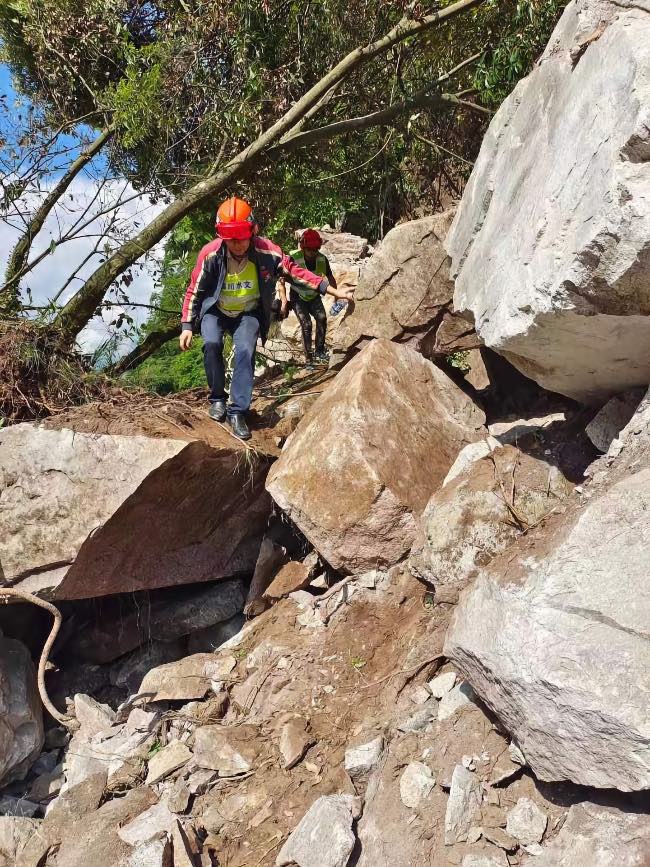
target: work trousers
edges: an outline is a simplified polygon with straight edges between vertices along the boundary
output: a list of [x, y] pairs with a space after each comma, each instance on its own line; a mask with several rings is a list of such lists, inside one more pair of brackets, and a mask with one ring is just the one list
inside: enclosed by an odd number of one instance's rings
[[245, 412], [249, 409], [252, 397], [254, 375], [255, 351], [260, 328], [259, 318], [253, 313], [244, 313], [236, 317], [229, 317], [217, 310], [205, 314], [201, 321], [201, 335], [204, 341], [203, 348], [205, 370], [210, 390], [209, 398], [210, 402], [229, 399], [225, 387], [225, 366], [223, 354], [225, 332], [233, 336], [234, 350], [234, 363], [229, 402], [227, 409], [229, 415]]
[[316, 323], [315, 348], [317, 354], [323, 353], [325, 349], [325, 343], [327, 324], [327, 315], [320, 295], [309, 301], [303, 299], [292, 289], [290, 296], [291, 306], [295, 312], [300, 324], [305, 352], [308, 359], [312, 356], [312, 328], [311, 317], [313, 317]]

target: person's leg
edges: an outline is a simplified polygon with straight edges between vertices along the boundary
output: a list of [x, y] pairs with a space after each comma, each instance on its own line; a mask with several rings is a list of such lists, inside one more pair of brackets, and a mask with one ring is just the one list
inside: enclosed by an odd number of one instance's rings
[[244, 413], [249, 409], [252, 397], [253, 385], [253, 361], [260, 327], [258, 318], [251, 314], [243, 314], [236, 324], [233, 332], [234, 352], [233, 372], [228, 410], [229, 415]]
[[215, 314], [207, 313], [201, 318], [201, 335], [204, 341], [203, 346], [204, 365], [210, 390], [209, 397], [210, 402], [221, 400], [226, 401], [228, 396], [225, 390], [225, 369], [223, 357], [223, 346], [224, 328], [219, 316]]
[[291, 305], [298, 319], [301, 329], [306, 360], [309, 362], [312, 357], [312, 326], [308, 302], [303, 301], [296, 293], [291, 292]]
[[310, 312], [316, 323], [315, 348], [315, 352], [317, 356], [325, 354], [325, 345], [327, 325], [327, 315], [321, 298], [318, 297], [310, 302]]

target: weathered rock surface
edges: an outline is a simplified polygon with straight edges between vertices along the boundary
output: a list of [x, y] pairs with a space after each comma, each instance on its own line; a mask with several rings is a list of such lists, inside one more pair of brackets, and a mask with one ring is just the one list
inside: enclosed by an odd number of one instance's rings
[[463, 858], [462, 867], [509, 867], [509, 863], [506, 855], [502, 852], [496, 850], [488, 854], [482, 853], [476, 854], [470, 853]]
[[647, 398], [618, 439], [616, 453], [600, 459], [593, 471], [594, 479], [585, 505], [549, 524], [548, 528], [521, 540], [484, 570], [461, 600], [447, 634], [445, 652], [469, 678], [481, 699], [493, 710], [513, 736], [535, 774], [543, 780], [567, 780], [586, 785], [632, 791], [650, 787], [650, 736], [647, 713], [650, 693], [650, 590], [646, 558], [650, 541], [650, 404]]
[[116, 718], [115, 712], [107, 705], [99, 703], [90, 696], [79, 693], [74, 696], [74, 708], [75, 716], [85, 737], [89, 737], [107, 729], [111, 728]]
[[420, 529], [410, 555], [409, 566], [415, 575], [430, 584], [464, 586], [480, 567], [486, 566], [494, 555], [505, 549], [519, 535], [559, 508], [574, 489], [558, 469], [544, 460], [525, 453], [510, 445], [491, 448], [488, 455], [469, 464], [466, 469], [433, 495], [421, 518]]
[[471, 323], [454, 313], [452, 305], [453, 284], [449, 276], [449, 260], [443, 244], [454, 215], [453, 210], [399, 225], [389, 232], [366, 265], [355, 293], [354, 305], [336, 334], [332, 351], [349, 356], [357, 352], [372, 339], [379, 337], [408, 344], [428, 357], [447, 354], [460, 349], [470, 349], [480, 345]]
[[314, 744], [314, 738], [306, 730], [306, 720], [296, 720], [287, 723], [283, 726], [280, 734], [279, 745], [279, 750], [282, 760], [282, 766], [288, 770], [298, 764], [305, 755], [310, 746]]
[[650, 862], [650, 819], [647, 814], [620, 811], [585, 802], [570, 807], [566, 821], [554, 841], [543, 849], [542, 855], [527, 858], [524, 862], [525, 867], [596, 867], [643, 867]]
[[217, 450], [199, 441], [83, 434], [68, 430], [51, 430], [25, 423], [0, 431], [0, 536], [0, 581], [26, 580], [26, 589], [55, 588], [58, 599], [89, 598], [105, 594], [213, 580], [253, 569], [269, 509], [269, 500], [263, 488], [269, 460], [262, 455], [252, 470], [242, 464], [239, 448]]
[[345, 769], [353, 780], [359, 779], [370, 772], [380, 759], [383, 748], [383, 737], [380, 736], [367, 743], [355, 747], [351, 747], [346, 750], [345, 755]]
[[121, 860], [118, 867], [176, 867], [173, 862], [171, 843], [166, 839], [155, 839], [143, 844], [139, 845], [128, 855]]
[[566, 9], [539, 64], [506, 99], [492, 121], [447, 241], [456, 282], [455, 309], [473, 314], [478, 332], [487, 345], [505, 355], [518, 369], [548, 389], [590, 403], [631, 387], [650, 383], [650, 202], [647, 163], [650, 144], [647, 107], [650, 96], [650, 22], [646, 9], [635, 4], [574, 0]]
[[513, 837], [523, 845], [537, 843], [541, 841], [547, 826], [547, 816], [530, 798], [520, 798], [515, 806], [508, 812], [506, 828], [507, 833]]
[[148, 785], [152, 785], [158, 782], [187, 763], [191, 756], [191, 752], [185, 744], [177, 740], [172, 740], [149, 760], [147, 777], [145, 783]]
[[449, 692], [452, 690], [456, 682], [457, 676], [455, 672], [450, 671], [436, 676], [433, 680], [428, 683], [428, 688], [432, 696], [440, 700]]
[[443, 721], [453, 716], [456, 712], [464, 707], [473, 703], [475, 696], [474, 692], [470, 684], [466, 681], [462, 681], [442, 696], [437, 708], [437, 717], [439, 721]]
[[353, 819], [359, 817], [355, 798], [350, 795], [331, 795], [321, 797], [312, 805], [282, 848], [276, 860], [277, 867], [293, 864], [303, 867], [346, 867], [355, 844], [355, 836], [352, 829]]
[[36, 673], [28, 650], [21, 642], [0, 636], [0, 784], [23, 778], [43, 748], [44, 738], [42, 712], [36, 684]]
[[416, 515], [423, 510], [433, 491], [439, 486], [461, 446], [479, 437], [485, 416], [439, 369], [413, 350], [384, 340], [375, 340], [351, 361], [315, 404], [288, 441], [281, 456], [269, 473], [267, 489], [333, 568], [353, 573], [391, 565], [406, 553], [416, 533]]
[[476, 775], [461, 765], [457, 765], [453, 771], [450, 791], [445, 818], [445, 833], [444, 837], [445, 845], [450, 845], [467, 840], [467, 836], [474, 819], [480, 808], [482, 800], [480, 782]]
[[212, 682], [226, 679], [235, 666], [235, 659], [231, 656], [218, 656], [207, 652], [186, 657], [178, 662], [167, 663], [148, 672], [140, 686], [137, 694], [149, 696], [150, 701], [202, 699], [211, 688]]
[[418, 808], [423, 800], [428, 797], [435, 785], [436, 781], [428, 766], [421, 762], [417, 761], [408, 763], [401, 777], [399, 786], [401, 799], [405, 806], [414, 809]]
[[599, 411], [586, 428], [586, 432], [589, 438], [599, 451], [606, 452], [620, 432], [628, 423], [634, 414], [644, 395], [644, 389], [634, 389], [611, 398]]
[[194, 750], [194, 761], [199, 768], [218, 771], [221, 777], [232, 777], [246, 773], [251, 769], [251, 761], [239, 752], [238, 748], [232, 745], [227, 736], [218, 725], [208, 725], [200, 728], [196, 731]]
[[134, 659], [125, 664], [128, 670], [121, 675], [122, 680], [129, 679], [149, 660], [155, 666], [156, 656], [166, 656], [164, 647], [147, 645], [148, 641], [164, 641], [167, 645], [168, 657], [174, 657], [175, 640], [197, 630], [203, 629], [228, 620], [242, 610], [247, 591], [242, 580], [233, 579], [206, 584], [198, 587], [178, 588], [143, 605], [134, 604], [128, 612], [117, 609], [100, 617], [88, 628], [71, 639], [68, 646], [70, 652], [86, 660], [97, 663], [109, 662], [145, 644], [145, 649], [136, 653]]
[[303, 589], [309, 582], [311, 569], [301, 562], [291, 561], [282, 567], [271, 583], [264, 592], [264, 596], [269, 599], [279, 599], [290, 594], [292, 592]]
[[18, 856], [22, 851], [32, 835], [38, 833], [40, 821], [29, 818], [12, 816], [0, 816], [0, 867], [14, 867], [17, 861]]
[[134, 847], [171, 834], [176, 817], [162, 801], [147, 809], [132, 820], [117, 829], [117, 833], [121, 840]]
[[34, 573], [42, 573], [72, 562], [90, 533], [105, 523], [151, 472], [183, 450], [185, 443], [173, 440], [152, 440], [145, 437], [95, 436], [67, 430], [53, 431], [26, 422], [0, 431], [0, 537], [3, 541], [0, 561], [2, 568], [0, 575], [6, 582]]
[[107, 801], [98, 809], [85, 815], [83, 821], [56, 813], [48, 814], [39, 827], [39, 833], [32, 836], [25, 847], [15, 867], [34, 867], [45, 862], [45, 856], [48, 851], [57, 851], [55, 867], [88, 867], [90, 852], [94, 863], [114, 867], [133, 853], [133, 848], [118, 836], [118, 829], [128, 824], [155, 803], [156, 795], [147, 786], [127, 791], [126, 796]]

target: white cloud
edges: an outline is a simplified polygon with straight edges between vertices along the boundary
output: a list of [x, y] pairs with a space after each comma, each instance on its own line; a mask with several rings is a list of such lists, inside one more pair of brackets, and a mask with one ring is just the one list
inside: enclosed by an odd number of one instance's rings
[[[65, 303], [92, 273], [106, 254], [102, 248], [107, 240], [115, 248], [118, 238], [132, 235], [149, 222], [163, 209], [163, 204], [152, 205], [148, 196], [139, 194], [123, 181], [111, 181], [101, 186], [89, 177], [78, 177], [71, 185], [64, 199], [50, 215], [34, 243], [30, 259], [51, 247], [52, 240], [56, 241], [70, 231], [86, 208], [90, 209], [82, 223], [89, 223], [80, 233], [79, 237], [61, 244], [41, 261], [22, 281], [23, 294], [29, 288], [34, 306], [41, 306], [52, 300], [74, 271], [91, 254], [100, 237], [99, 250], [82, 266], [74, 280], [61, 296], [58, 303]], [[113, 324], [125, 309], [139, 325], [146, 319], [149, 311], [143, 308], [116, 308], [102, 311], [102, 317], [95, 317], [80, 336], [80, 347], [85, 352], [91, 352], [117, 332]], [[128, 288], [120, 286], [132, 303], [148, 303], [155, 286], [163, 243], [136, 264], [132, 270], [133, 281]], [[18, 220], [13, 216], [10, 226], [7, 221], [0, 222], [0, 273], [4, 272], [9, 255], [20, 234]], [[113, 214], [99, 215], [100, 211], [121, 202], [113, 226], [108, 225]], [[27, 210], [35, 203], [33, 199], [20, 202]], [[132, 345], [126, 336], [121, 349], [125, 351]], [[116, 298], [114, 287], [108, 294], [108, 300]]]

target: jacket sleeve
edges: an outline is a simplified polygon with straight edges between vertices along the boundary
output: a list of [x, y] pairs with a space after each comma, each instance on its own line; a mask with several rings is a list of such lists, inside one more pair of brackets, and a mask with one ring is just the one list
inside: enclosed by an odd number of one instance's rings
[[329, 284], [328, 280], [319, 276], [304, 268], [298, 265], [292, 257], [283, 253], [281, 257], [278, 261], [278, 269], [275, 277], [284, 277], [288, 282], [297, 287], [318, 291], [321, 295], [325, 295]]
[[182, 330], [193, 330], [196, 319], [200, 311], [202, 302], [216, 276], [216, 258], [215, 251], [204, 248], [199, 254], [196, 265], [193, 270], [183, 303], [181, 326]]

